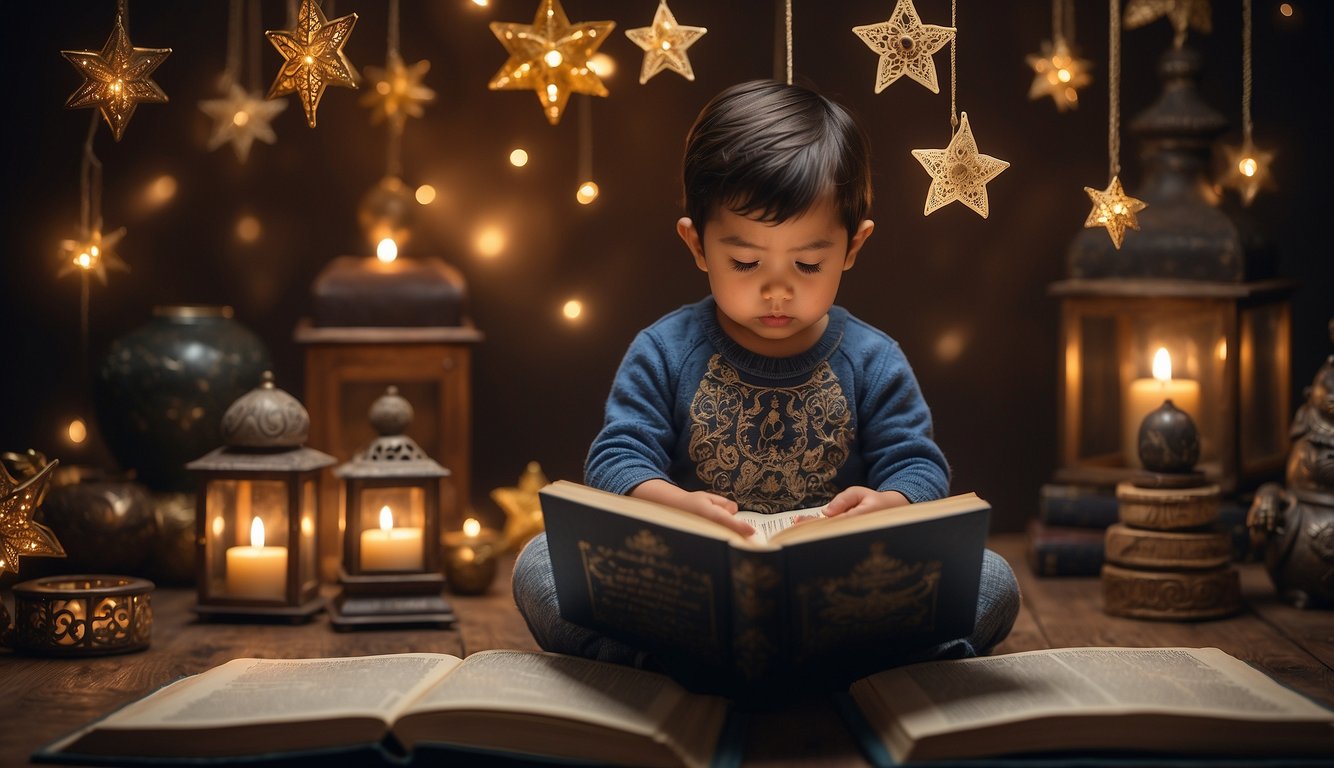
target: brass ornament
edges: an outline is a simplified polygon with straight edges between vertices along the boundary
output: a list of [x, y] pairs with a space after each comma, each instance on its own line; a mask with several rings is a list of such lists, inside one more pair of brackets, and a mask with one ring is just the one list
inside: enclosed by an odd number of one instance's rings
[[1090, 62], [1079, 58], [1064, 38], [1058, 38], [1053, 41], [1042, 41], [1040, 54], [1029, 54], [1025, 59], [1035, 73], [1028, 96], [1031, 101], [1050, 96], [1058, 110], [1063, 112], [1078, 106], [1078, 89], [1087, 86], [1092, 82]]
[[52, 460], [34, 474], [21, 482], [15, 479], [4, 466], [0, 464], [0, 574], [7, 572], [19, 573], [19, 556], [46, 556], [63, 557], [65, 552], [52, 530], [32, 519], [45, 494], [47, 485], [59, 460]]
[[935, 66], [932, 56], [955, 37], [955, 28], [923, 24], [911, 0], [898, 0], [889, 19], [879, 23], [854, 27], [852, 31], [880, 56], [875, 83], [875, 93], [879, 93], [904, 75], [918, 82], [934, 93], [939, 92]]
[[924, 209], [924, 216], [954, 201], [962, 203], [986, 219], [990, 213], [985, 184], [1009, 167], [1009, 163], [991, 156], [979, 153], [966, 112], [960, 115], [960, 124], [946, 149], [915, 149], [910, 152], [932, 177]]
[[679, 25], [665, 0], [660, 0], [651, 26], [625, 30], [627, 37], [645, 52], [639, 81], [642, 85], [665, 68], [674, 71], [690, 81], [694, 80], [693, 69], [686, 52], [689, 47], [707, 32], [707, 28]]
[[1174, 30], [1174, 47], [1181, 48], [1191, 27], [1204, 34], [1209, 34], [1212, 28], [1210, 0], [1129, 0], [1123, 17], [1124, 28], [1129, 29], [1139, 28], [1166, 16]]
[[137, 48], [129, 41], [124, 11], [117, 11], [111, 35], [100, 52], [67, 50], [60, 52], [86, 79], [66, 101], [66, 108], [97, 107], [111, 129], [115, 141], [120, 140], [139, 103], [167, 103], [168, 96], [149, 76], [172, 51], [168, 48]]
[[356, 89], [359, 77], [342, 49], [357, 22], [358, 15], [354, 13], [329, 21], [315, 0], [302, 0], [298, 13], [297, 26], [290, 31], [268, 30], [265, 35], [285, 60], [267, 95], [269, 99], [297, 92], [305, 111], [310, 128], [316, 127], [316, 112], [326, 87], [331, 85]]
[[57, 278], [76, 272], [93, 273], [104, 286], [107, 282], [107, 270], [112, 269], [124, 272], [130, 271], [128, 265], [116, 255], [115, 248], [126, 233], [126, 229], [122, 227], [105, 235], [97, 228], [85, 236], [61, 241], [59, 251], [60, 268], [57, 273]]
[[409, 117], [423, 117], [425, 105], [435, 101], [436, 92], [422, 83], [423, 79], [430, 67], [430, 61], [422, 60], [406, 66], [398, 52], [390, 51], [383, 68], [372, 66], [365, 67], [365, 75], [372, 85], [361, 99], [360, 103], [371, 108], [371, 124], [377, 124], [385, 120], [400, 132]]
[[1093, 202], [1093, 206], [1084, 224], [1085, 228], [1105, 227], [1115, 247], [1119, 250], [1124, 240], [1126, 228], [1139, 230], [1136, 214], [1147, 207], [1143, 201], [1126, 195], [1118, 176], [1114, 176], [1106, 189], [1100, 190], [1090, 187], [1083, 188]]
[[286, 108], [287, 102], [266, 100], [257, 92], [251, 92], [234, 83], [229, 86], [227, 94], [219, 98], [199, 101], [199, 108], [215, 122], [206, 147], [211, 151], [225, 144], [231, 144], [239, 161], [243, 163], [247, 161], [250, 149], [255, 139], [271, 145], [276, 142], [276, 136], [270, 124], [273, 119]]
[[552, 126], [558, 124], [571, 92], [606, 97], [608, 92], [598, 75], [588, 66], [588, 62], [615, 26], [615, 21], [596, 21], [571, 24], [559, 0], [541, 0], [532, 25], [492, 21], [490, 28], [510, 56], [487, 85], [492, 90], [533, 90], [541, 102], [544, 113]]

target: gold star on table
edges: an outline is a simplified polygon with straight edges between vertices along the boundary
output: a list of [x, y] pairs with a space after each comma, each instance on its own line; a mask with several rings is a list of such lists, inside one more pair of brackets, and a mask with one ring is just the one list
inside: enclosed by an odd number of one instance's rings
[[965, 112], [960, 114], [960, 124], [946, 149], [915, 149], [910, 152], [932, 177], [924, 209], [924, 216], [956, 200], [972, 209], [984, 218], [988, 218], [989, 208], [985, 184], [1010, 166], [1008, 162], [979, 153]]
[[256, 139], [272, 145], [276, 142], [276, 136], [269, 123], [286, 108], [287, 102], [266, 100], [257, 92], [249, 92], [233, 82], [224, 98], [199, 101], [199, 108], [215, 121], [206, 147], [211, 151], [230, 142], [239, 161], [246, 162], [251, 145]]
[[101, 52], [85, 51], [61, 51], [62, 55], [74, 65], [85, 78], [84, 83], [67, 99], [66, 108], [97, 107], [111, 129], [115, 140], [119, 141], [139, 103], [166, 103], [168, 96], [149, 76], [172, 51], [168, 48], [136, 48], [130, 42], [122, 13], [117, 13], [111, 34]]
[[36, 474], [20, 483], [11, 476], [4, 466], [0, 464], [0, 574], [19, 571], [19, 556], [47, 556], [64, 557], [65, 553], [54, 533], [47, 527], [33, 521], [33, 515], [39, 505], [52, 471], [58, 465], [59, 461], [51, 461]]
[[392, 52], [388, 55], [385, 68], [370, 66], [364, 67], [367, 78], [373, 85], [359, 102], [363, 105], [372, 107], [372, 125], [386, 119], [397, 130], [402, 130], [408, 117], [423, 117], [424, 105], [434, 101], [436, 93], [421, 83], [430, 66], [429, 60], [421, 60], [410, 66], [405, 65], [398, 53]]
[[1219, 181], [1220, 186], [1236, 189], [1240, 195], [1245, 205], [1250, 205], [1261, 188], [1271, 190], [1275, 187], [1272, 176], [1269, 171], [1275, 152], [1261, 150], [1249, 143], [1244, 142], [1239, 146], [1224, 145], [1222, 148], [1227, 158], [1224, 172]]
[[266, 31], [265, 35], [284, 58], [284, 62], [267, 95], [269, 99], [296, 92], [304, 107], [308, 124], [312, 128], [316, 127], [316, 111], [325, 89], [331, 85], [352, 88], [358, 88], [358, 75], [342, 50], [358, 19], [355, 13], [328, 21], [315, 0], [302, 0], [298, 13], [296, 29], [288, 31]]
[[104, 236], [99, 230], [95, 230], [86, 237], [61, 241], [59, 259], [61, 267], [57, 274], [57, 279], [73, 272], [93, 273], [104, 286], [107, 282], [107, 268], [128, 272], [130, 267], [115, 254], [114, 249], [127, 231], [122, 227]]
[[1143, 201], [1126, 195], [1118, 176], [1114, 176], [1105, 191], [1089, 187], [1083, 187], [1093, 203], [1093, 207], [1084, 224], [1084, 228], [1105, 227], [1116, 249], [1120, 249], [1125, 236], [1126, 227], [1139, 231], [1139, 226], [1135, 214], [1147, 207]]
[[1210, 0], [1130, 0], [1123, 15], [1125, 29], [1132, 29], [1144, 26], [1162, 17], [1167, 17], [1174, 28], [1174, 47], [1179, 48], [1183, 45], [1189, 28], [1193, 28], [1205, 35], [1211, 32], [1211, 15]]
[[549, 483], [538, 462], [528, 463], [516, 486], [495, 488], [491, 492], [491, 497], [504, 511], [506, 518], [503, 535], [506, 547], [513, 551], [518, 551], [530, 539], [545, 528], [538, 491]]
[[509, 54], [508, 59], [487, 85], [492, 90], [534, 90], [551, 125], [557, 124], [572, 92], [606, 97], [608, 93], [600, 78], [588, 65], [588, 61], [616, 25], [613, 21], [582, 22], [571, 24], [558, 0], [542, 0], [531, 25], [513, 23], [493, 22], [489, 26]]
[[679, 25], [665, 0], [660, 0], [651, 26], [625, 30], [627, 37], [645, 51], [639, 82], [643, 84], [664, 69], [671, 69], [690, 81], [694, 80], [693, 69], [686, 53], [687, 49], [707, 32], [707, 28]]
[[874, 51], [880, 55], [874, 91], [878, 94], [905, 74], [935, 93], [939, 92], [935, 67], [932, 55], [954, 38], [955, 28], [932, 25], [923, 25], [911, 0], [898, 0], [890, 18], [885, 22], [854, 27], [852, 31], [857, 35]]
[[1025, 60], [1036, 73], [1028, 95], [1030, 100], [1051, 96], [1059, 112], [1078, 106], [1078, 89], [1091, 83], [1092, 79], [1089, 70], [1091, 66], [1089, 61], [1078, 58], [1063, 37], [1053, 41], [1044, 41], [1041, 46], [1041, 53], [1028, 55]]

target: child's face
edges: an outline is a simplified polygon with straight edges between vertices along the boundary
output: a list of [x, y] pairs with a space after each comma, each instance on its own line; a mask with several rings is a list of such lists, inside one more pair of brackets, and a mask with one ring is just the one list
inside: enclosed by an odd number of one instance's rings
[[690, 218], [681, 218], [676, 228], [695, 257], [697, 266], [708, 274], [711, 291], [718, 305], [720, 325], [732, 339], [750, 351], [777, 358], [805, 352], [819, 340], [827, 324], [827, 313], [835, 300], [843, 272], [852, 267], [858, 252], [875, 225], [869, 220], [863, 221], [851, 239], [831, 199], [825, 198], [801, 215], [776, 224], [756, 221], [720, 207], [706, 225], [702, 239]]

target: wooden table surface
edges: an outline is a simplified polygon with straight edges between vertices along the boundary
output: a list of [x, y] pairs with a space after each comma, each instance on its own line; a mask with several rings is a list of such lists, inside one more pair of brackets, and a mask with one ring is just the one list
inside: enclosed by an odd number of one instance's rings
[[[194, 591], [162, 588], [153, 593], [155, 619], [151, 647], [141, 653], [96, 658], [55, 659], [23, 656], [0, 650], [0, 765], [24, 765], [33, 750], [177, 677], [197, 673], [233, 658], [251, 656], [278, 658], [323, 657], [416, 651], [463, 655], [490, 648], [537, 649], [510, 598], [507, 560], [490, 594], [476, 597], [450, 596], [460, 621], [455, 629], [335, 632], [322, 615], [304, 626], [198, 623], [193, 615]], [[1136, 621], [1103, 615], [1099, 581], [1095, 578], [1035, 578], [1025, 564], [1022, 534], [993, 536], [991, 546], [1010, 561], [1020, 581], [1025, 603], [1013, 631], [997, 652], [1076, 646], [1216, 646], [1249, 662], [1289, 686], [1334, 708], [1334, 612], [1300, 611], [1278, 601], [1263, 569], [1256, 563], [1239, 564], [1247, 610], [1231, 619], [1188, 623]], [[862, 766], [866, 764], [832, 710], [822, 701], [797, 701], [787, 708], [753, 718], [744, 760], [747, 766]]]

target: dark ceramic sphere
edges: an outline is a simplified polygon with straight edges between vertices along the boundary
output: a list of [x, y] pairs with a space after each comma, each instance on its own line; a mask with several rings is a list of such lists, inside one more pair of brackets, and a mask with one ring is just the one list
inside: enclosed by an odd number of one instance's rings
[[194, 485], [184, 465], [221, 445], [221, 417], [233, 401], [250, 391], [271, 366], [269, 351], [259, 338], [232, 317], [231, 307], [209, 306], [155, 307], [153, 320], [114, 341], [98, 369], [95, 394], [98, 422], [110, 450], [124, 469], [134, 471], [138, 479], [154, 491], [190, 491]]
[[112, 573], [141, 576], [152, 559], [158, 532], [157, 518], [147, 489], [139, 483], [122, 480], [88, 480], [51, 487], [36, 517], [52, 529], [66, 553], [66, 558], [57, 565], [64, 572]]
[[1163, 405], [1148, 414], [1141, 423], [1138, 435], [1138, 446], [1140, 461], [1148, 471], [1161, 473], [1182, 473], [1191, 471], [1199, 458], [1200, 450], [1198, 431], [1190, 415], [1176, 407], [1171, 400], [1166, 400]]

